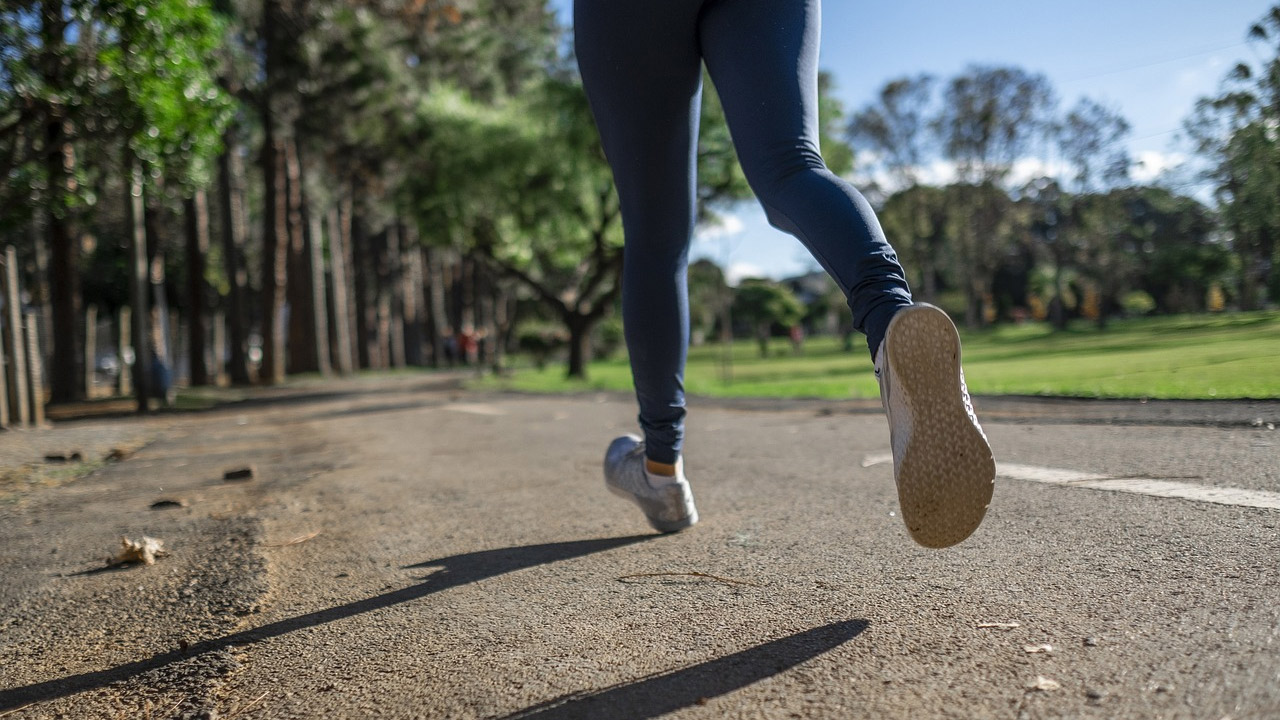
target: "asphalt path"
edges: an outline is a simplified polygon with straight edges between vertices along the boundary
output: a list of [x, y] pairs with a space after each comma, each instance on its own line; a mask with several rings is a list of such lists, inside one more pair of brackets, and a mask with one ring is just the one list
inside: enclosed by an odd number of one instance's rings
[[[873, 408], [852, 402], [692, 402], [685, 462], [703, 520], [687, 533], [655, 535], [635, 508], [604, 491], [599, 463], [609, 439], [634, 429], [634, 406], [620, 394], [545, 397], [464, 392], [445, 376], [350, 381], [270, 394], [210, 412], [61, 424], [50, 431], [0, 436], [0, 458], [32, 457], [106, 433], [145, 440], [142, 449], [75, 482], [31, 488], [0, 504], [0, 717], [401, 718], [1280, 718], [1280, 508], [1280, 435], [1273, 429], [1280, 403], [1110, 404], [978, 399], [1002, 474], [987, 519], [971, 540], [949, 550], [913, 546], [897, 514], [886, 422]], [[150, 566], [108, 567], [120, 537], [162, 538], [171, 553]], [[1205, 491], [1185, 497], [1154, 497], [1152, 481]], [[252, 463], [254, 480], [224, 482], [223, 470]]]

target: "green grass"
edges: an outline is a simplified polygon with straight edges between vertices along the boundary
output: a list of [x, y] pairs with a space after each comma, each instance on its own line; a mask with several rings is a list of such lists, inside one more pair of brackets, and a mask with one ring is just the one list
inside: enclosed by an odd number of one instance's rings
[[[1280, 311], [1199, 316], [1179, 316], [1117, 321], [1101, 332], [1085, 322], [1058, 333], [1043, 324], [1009, 325], [979, 332], [963, 332], [966, 380], [974, 394], [1152, 398], [1280, 398]], [[754, 343], [743, 341], [734, 344], [727, 364], [725, 347], [711, 345], [691, 349], [686, 374], [686, 389], [691, 394], [724, 397], [876, 398], [879, 391], [861, 337], [853, 352], [843, 352], [837, 338], [809, 338], [802, 356], [793, 355], [786, 339], [774, 340], [769, 357], [761, 359]], [[561, 392], [599, 389], [631, 390], [630, 372], [625, 357], [590, 364], [586, 381], [567, 381], [562, 363], [550, 365], [544, 370], [521, 368], [509, 377], [477, 380], [476, 387], [537, 392]]]

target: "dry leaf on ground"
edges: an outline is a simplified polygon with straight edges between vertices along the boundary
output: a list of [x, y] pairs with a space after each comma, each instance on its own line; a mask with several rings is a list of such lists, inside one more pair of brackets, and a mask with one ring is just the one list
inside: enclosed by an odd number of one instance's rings
[[157, 557], [163, 557], [169, 554], [163, 547], [163, 540], [144, 536], [139, 540], [135, 541], [126, 537], [121, 537], [122, 547], [120, 553], [112, 560], [113, 564], [122, 564], [142, 563], [146, 565], [153, 565]]

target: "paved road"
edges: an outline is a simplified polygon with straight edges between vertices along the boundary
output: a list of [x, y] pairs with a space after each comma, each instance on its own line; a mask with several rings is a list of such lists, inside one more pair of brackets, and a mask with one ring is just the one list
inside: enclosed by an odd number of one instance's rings
[[[686, 461], [704, 521], [688, 533], [657, 537], [632, 507], [603, 491], [598, 461], [609, 438], [632, 428], [634, 408], [616, 395], [545, 398], [464, 393], [443, 380], [413, 377], [329, 385], [199, 414], [62, 425], [50, 432], [0, 437], [0, 456], [19, 456], [93, 438], [96, 427], [151, 442], [135, 454], [75, 483], [29, 490], [0, 506], [0, 717], [76, 717], [718, 718], [723, 717], [1280, 718], [1280, 510], [1257, 506], [1280, 497], [1280, 435], [1246, 416], [1275, 419], [1278, 404], [1226, 405], [1211, 419], [1134, 416], [1121, 425], [1100, 424], [1099, 406], [1080, 404], [1077, 421], [1055, 404], [1040, 419], [1032, 401], [992, 403], [988, 427], [1003, 473], [985, 526], [958, 549], [931, 551], [911, 545], [896, 513], [886, 423], [865, 408], [826, 403], [694, 403]], [[152, 566], [104, 569], [119, 535], [162, 537], [172, 552]], [[1199, 500], [1149, 496], [1134, 478], [1212, 491]], [[257, 467], [252, 482], [224, 483], [222, 470], [249, 461]], [[150, 509], [161, 498], [186, 506]]]

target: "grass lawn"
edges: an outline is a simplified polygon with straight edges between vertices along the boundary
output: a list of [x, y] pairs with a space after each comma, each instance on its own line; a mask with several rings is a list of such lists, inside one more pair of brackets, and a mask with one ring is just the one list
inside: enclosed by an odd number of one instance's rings
[[[1084, 322], [1057, 334], [1044, 324], [1005, 326], [977, 332], [963, 332], [965, 375], [972, 393], [983, 395], [1007, 394], [1096, 397], [1191, 398], [1280, 398], [1280, 311], [1199, 316], [1181, 316], [1115, 321], [1103, 332]], [[755, 342], [739, 341], [729, 351], [716, 344], [691, 349], [686, 374], [686, 389], [690, 394], [726, 397], [805, 397], [824, 398], [879, 397], [866, 347], [860, 336], [853, 352], [843, 352], [837, 338], [818, 337], [807, 340], [803, 355], [793, 355], [786, 339], [775, 339], [768, 358], [760, 358]], [[519, 366], [511, 377], [477, 380], [478, 388], [555, 392], [601, 389], [631, 390], [631, 376], [625, 357], [591, 363], [586, 381], [567, 381], [562, 362], [540, 370]]]

